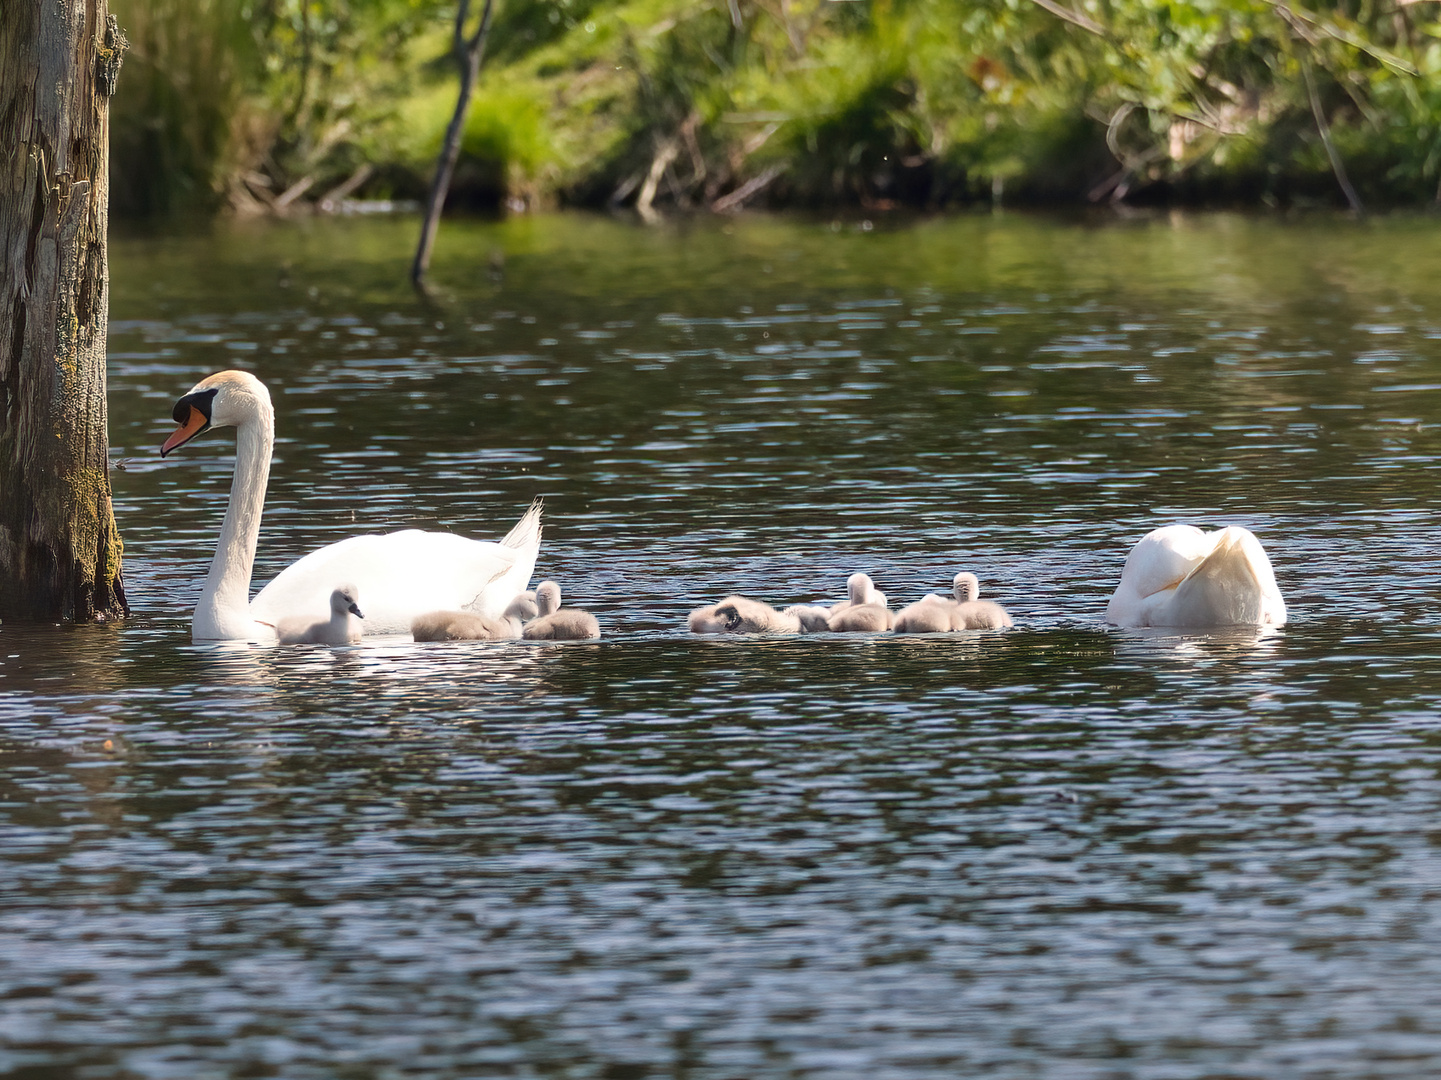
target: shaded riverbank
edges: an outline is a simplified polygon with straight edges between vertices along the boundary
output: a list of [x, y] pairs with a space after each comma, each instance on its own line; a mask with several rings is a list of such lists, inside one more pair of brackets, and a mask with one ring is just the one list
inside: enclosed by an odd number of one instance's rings
[[[1102, 203], [1262, 206], [1422, 206], [1434, 203], [1441, 178], [1441, 39], [1432, 6], [1380, 4], [1315, 13], [1281, 4], [1107, 4], [1104, 13], [1050, 3], [978, 4], [953, 0], [841, 3], [824, 0], [570, 0], [499, 4], [483, 79], [469, 117], [452, 205], [476, 208], [627, 207], [643, 215], [757, 207], [957, 208], [980, 203], [1071, 205]], [[141, 215], [223, 207], [239, 213], [283, 213], [334, 205], [346, 197], [421, 198], [455, 100], [455, 72], [448, 58], [450, 3], [357, 6], [326, 0], [311, 5], [120, 1], [115, 5], [135, 42], [114, 107], [114, 199], [118, 213]]]

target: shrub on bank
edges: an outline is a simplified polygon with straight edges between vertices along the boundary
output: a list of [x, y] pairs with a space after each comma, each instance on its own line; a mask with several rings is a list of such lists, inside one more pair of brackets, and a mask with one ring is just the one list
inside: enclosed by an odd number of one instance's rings
[[[1368, 204], [1433, 202], [1441, 177], [1441, 26], [1428, 4], [1351, 3], [1313, 10], [1252, 0], [1063, 2], [1011, 0], [498, 0], [487, 63], [468, 121], [452, 200], [470, 206], [565, 204], [727, 209], [742, 205], [936, 207], [987, 200], [1054, 203], [1125, 200], [1269, 203], [1340, 202], [1343, 176]], [[307, 204], [338, 188], [372, 196], [422, 193], [456, 97], [456, 71], [449, 55], [453, 4], [424, 0], [115, 0], [134, 45], [113, 104], [116, 213], [168, 212], [189, 206], [275, 211]]]

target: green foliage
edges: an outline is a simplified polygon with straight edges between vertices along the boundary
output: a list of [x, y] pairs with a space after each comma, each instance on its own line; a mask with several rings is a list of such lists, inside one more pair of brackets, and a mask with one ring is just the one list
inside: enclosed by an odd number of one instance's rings
[[214, 204], [217, 183], [233, 162], [229, 156], [232, 130], [244, 108], [244, 93], [258, 58], [244, 0], [114, 0], [113, 7], [130, 42], [111, 109], [112, 203], [117, 215], [144, 216], [208, 208]]
[[[467, 126], [457, 183], [476, 200], [713, 204], [735, 193], [795, 205], [939, 205], [995, 197], [1071, 201], [1127, 197], [1282, 201], [1339, 198], [1324, 132], [1369, 202], [1412, 202], [1433, 199], [1441, 179], [1441, 27], [1429, 5], [1359, 0], [1313, 9], [1280, 0], [498, 0], [487, 62]], [[449, 50], [454, 4], [437, 0], [122, 0], [116, 4], [137, 47], [123, 72], [116, 116], [116, 152], [135, 173], [116, 177], [128, 208], [165, 209], [201, 195], [265, 201], [305, 177], [318, 193], [366, 162], [383, 168], [372, 185], [422, 190], [455, 101], [456, 69]]]

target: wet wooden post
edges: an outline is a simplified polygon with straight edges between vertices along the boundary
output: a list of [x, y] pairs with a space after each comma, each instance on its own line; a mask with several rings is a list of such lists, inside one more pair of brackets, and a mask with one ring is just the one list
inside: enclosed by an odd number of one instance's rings
[[0, 619], [41, 621], [110, 619], [127, 613], [121, 574], [121, 545], [113, 515], [109, 477], [105, 363], [108, 314], [108, 100], [114, 91], [125, 41], [104, 0], [5, 0], [0, 26]]

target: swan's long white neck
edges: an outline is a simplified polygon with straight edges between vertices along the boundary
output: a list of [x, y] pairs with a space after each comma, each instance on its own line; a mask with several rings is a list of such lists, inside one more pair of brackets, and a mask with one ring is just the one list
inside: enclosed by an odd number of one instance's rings
[[266, 402], [237, 427], [236, 466], [229, 500], [216, 551], [193, 619], [192, 634], [194, 640], [250, 639], [256, 630], [249, 613], [249, 591], [258, 536], [268, 482], [274, 436], [274, 411]]

